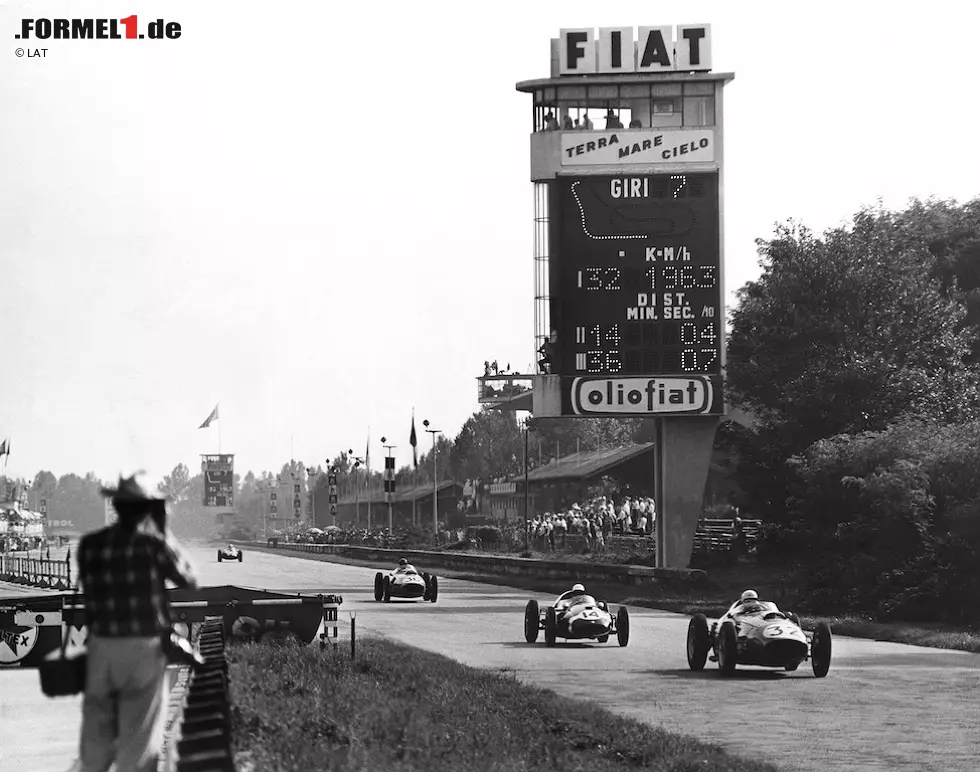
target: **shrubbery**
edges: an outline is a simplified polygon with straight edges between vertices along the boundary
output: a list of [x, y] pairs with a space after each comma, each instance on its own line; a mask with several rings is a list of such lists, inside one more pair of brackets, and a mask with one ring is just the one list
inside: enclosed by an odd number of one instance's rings
[[788, 461], [792, 494], [787, 502], [786, 525], [764, 528], [759, 548], [759, 559], [773, 566], [793, 561], [797, 574], [806, 578], [801, 605], [812, 611], [844, 610], [874, 614], [877, 618], [913, 621], [980, 622], [980, 611], [974, 602], [980, 595], [980, 577], [974, 569], [980, 556], [980, 422], [945, 427], [908, 418], [884, 431], [838, 436], [816, 442], [803, 454]]

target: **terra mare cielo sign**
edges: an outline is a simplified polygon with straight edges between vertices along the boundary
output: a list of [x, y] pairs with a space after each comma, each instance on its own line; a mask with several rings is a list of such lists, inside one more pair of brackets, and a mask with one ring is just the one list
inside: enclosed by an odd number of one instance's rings
[[639, 26], [635, 39], [633, 27], [600, 27], [597, 37], [594, 28], [561, 28], [558, 44], [559, 52], [559, 75], [646, 73], [678, 71], [711, 71], [711, 26], [707, 24], [677, 25], [675, 38], [672, 26]]

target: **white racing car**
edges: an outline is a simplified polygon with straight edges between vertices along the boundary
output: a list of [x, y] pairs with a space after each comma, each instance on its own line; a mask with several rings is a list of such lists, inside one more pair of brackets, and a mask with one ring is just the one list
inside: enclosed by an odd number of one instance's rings
[[702, 671], [708, 658], [717, 662], [722, 675], [732, 675], [737, 665], [761, 666], [794, 671], [809, 658], [815, 677], [826, 677], [831, 664], [832, 634], [828, 624], [821, 622], [809, 633], [803, 630], [796, 614], [781, 612], [773, 602], [760, 601], [754, 591], [748, 590], [720, 619], [709, 626], [705, 615], [697, 614], [690, 620], [687, 638], [687, 657], [690, 670]]
[[217, 559], [219, 563], [228, 560], [236, 560], [241, 563], [243, 559], [243, 552], [230, 543], [227, 547], [218, 549], [217, 554]]
[[420, 575], [414, 567], [406, 561], [403, 557], [399, 562], [399, 566], [386, 574], [379, 572], [375, 575], [374, 590], [374, 597], [377, 602], [390, 602], [392, 598], [399, 599], [420, 599], [435, 603], [438, 597], [438, 580], [436, 576], [425, 572]]
[[586, 594], [583, 584], [575, 584], [572, 589], [560, 595], [554, 604], [541, 611], [537, 601], [532, 599], [526, 604], [524, 626], [525, 638], [528, 643], [536, 642], [540, 630], [544, 630], [545, 646], [554, 646], [557, 639], [593, 639], [601, 643], [606, 643], [611, 635], [616, 635], [620, 647], [628, 644], [630, 627], [629, 616], [626, 607], [621, 606], [615, 616], [611, 614], [605, 601], [597, 602], [593, 596]]

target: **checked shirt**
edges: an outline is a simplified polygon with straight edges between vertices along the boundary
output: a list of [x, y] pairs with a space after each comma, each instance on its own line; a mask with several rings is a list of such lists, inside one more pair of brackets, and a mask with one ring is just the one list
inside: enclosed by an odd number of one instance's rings
[[81, 541], [78, 558], [80, 578], [84, 594], [87, 625], [91, 634], [103, 637], [156, 637], [170, 628], [170, 619], [165, 580], [169, 580], [180, 588], [195, 581], [195, 572], [187, 556], [174, 538], [143, 530], [127, 531], [116, 524], [86, 535]]

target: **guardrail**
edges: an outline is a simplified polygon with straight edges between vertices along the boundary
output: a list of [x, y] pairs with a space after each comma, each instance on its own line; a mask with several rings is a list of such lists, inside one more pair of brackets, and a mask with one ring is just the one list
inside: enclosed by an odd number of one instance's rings
[[[587, 579], [637, 585], [647, 584], [685, 587], [701, 585], [707, 581], [707, 573], [699, 569], [673, 569], [621, 564], [573, 563], [557, 560], [538, 560], [511, 556], [389, 549], [343, 545], [291, 544], [279, 543], [276, 549], [317, 554], [338, 554], [374, 562], [389, 562], [404, 557], [419, 564], [494, 575], [504, 574], [554, 579]], [[260, 543], [252, 546], [265, 546]]]
[[[715, 519], [705, 518], [699, 521], [694, 540], [694, 553], [728, 552], [732, 549], [738, 532], [736, 528], [734, 519]], [[755, 544], [762, 524], [762, 520], [741, 520], [740, 529], [745, 546], [751, 546]]]
[[57, 560], [0, 555], [0, 581], [4, 581], [37, 587], [61, 590], [72, 589], [71, 562], [69, 556], [62, 560]]

